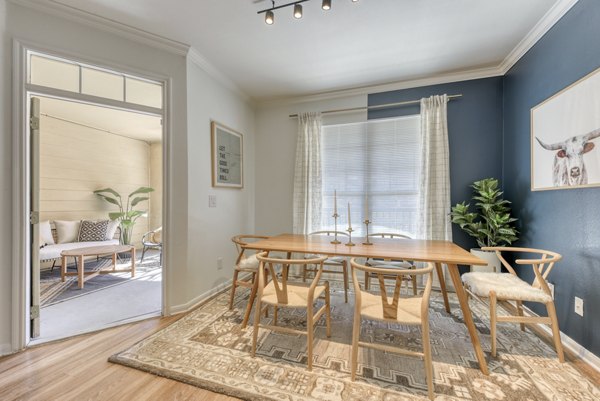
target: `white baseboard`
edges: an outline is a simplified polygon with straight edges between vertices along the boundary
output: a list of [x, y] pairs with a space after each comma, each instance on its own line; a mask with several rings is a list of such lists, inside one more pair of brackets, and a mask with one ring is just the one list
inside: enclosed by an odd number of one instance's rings
[[[564, 348], [565, 348], [574, 354], [580, 359], [589, 365], [597, 371], [600, 372], [600, 358], [588, 350], [571, 338], [562, 332], [560, 332], [562, 344]], [[537, 325], [546, 333], [552, 336], [552, 332], [549, 325], [541, 324]], [[540, 316], [534, 312], [530, 309], [524, 305], [523, 309], [528, 313], [533, 316]]]
[[4, 344], [0, 344], [0, 356], [3, 356], [11, 354], [15, 352], [13, 349], [11, 344], [10, 343], [6, 343]]
[[227, 288], [231, 286], [232, 280], [230, 279], [220, 284], [213, 288], [195, 297], [189, 301], [187, 303], [173, 306], [171, 306], [168, 312], [170, 316], [171, 315], [183, 313], [187, 312], [193, 309], [211, 297]]

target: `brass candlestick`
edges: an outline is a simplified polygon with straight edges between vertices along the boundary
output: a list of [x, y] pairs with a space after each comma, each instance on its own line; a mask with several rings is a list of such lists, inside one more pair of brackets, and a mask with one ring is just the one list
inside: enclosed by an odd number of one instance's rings
[[335, 245], [342, 243], [338, 240], [337, 236], [338, 232], [337, 225], [337, 220], [339, 216], [336, 211], [332, 216], [334, 219], [335, 228], [334, 235], [334, 240], [329, 243], [333, 244], [337, 244]]
[[371, 222], [368, 218], [364, 220], [364, 224], [366, 225], [366, 241], [361, 244], [366, 245], [374, 245], [372, 244], [374, 243], [370, 242], [369, 233], [369, 225]]
[[345, 245], [350, 247], [355, 245], [352, 241], [352, 232], [354, 231], [351, 226], [346, 230], [349, 234], [349, 241]]

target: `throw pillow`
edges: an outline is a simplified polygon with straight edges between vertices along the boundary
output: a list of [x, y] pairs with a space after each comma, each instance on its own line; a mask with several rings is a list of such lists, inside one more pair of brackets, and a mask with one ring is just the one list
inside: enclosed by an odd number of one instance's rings
[[64, 243], [68, 243], [77, 242], [80, 225], [81, 221], [66, 221], [56, 220], [54, 222], [57, 232], [57, 243], [61, 244]]
[[51, 245], [55, 244], [51, 228], [50, 221], [43, 221], [39, 223], [40, 241], [40, 247], [46, 246], [47, 245]]
[[108, 222], [108, 226], [105, 240], [111, 240], [113, 239], [117, 229], [119, 226], [119, 221], [117, 220], [109, 220]]
[[106, 237], [107, 233], [108, 226], [109, 220], [96, 221], [82, 220], [80, 227], [78, 240], [81, 242], [104, 241]]

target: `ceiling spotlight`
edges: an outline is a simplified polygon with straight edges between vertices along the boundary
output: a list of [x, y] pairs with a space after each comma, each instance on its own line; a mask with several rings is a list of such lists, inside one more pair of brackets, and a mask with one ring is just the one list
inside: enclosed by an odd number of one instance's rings
[[273, 11], [269, 10], [265, 13], [265, 23], [269, 25], [272, 25], [274, 22], [274, 15]]
[[323, 0], [322, 5], [322, 9], [325, 10], [330, 10], [331, 8], [331, 0]]
[[352, 2], [358, 2], [360, 0], [352, 0]]
[[295, 4], [294, 7], [294, 12], [293, 14], [296, 19], [298, 19], [302, 18], [303, 14], [302, 4]]

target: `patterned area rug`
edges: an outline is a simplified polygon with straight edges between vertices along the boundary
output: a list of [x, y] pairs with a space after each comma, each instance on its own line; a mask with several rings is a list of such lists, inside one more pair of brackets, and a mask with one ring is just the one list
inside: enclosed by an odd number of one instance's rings
[[[84, 288], [79, 290], [76, 276], [70, 276], [66, 277], [65, 282], [61, 282], [60, 266], [56, 266], [53, 270], [44, 270], [40, 272], [40, 305], [42, 308], [77, 297], [127, 282], [131, 280], [142, 279], [147, 279], [151, 276], [155, 276], [160, 277], [161, 271], [160, 259], [158, 253], [154, 253], [145, 256], [143, 263], [136, 261], [136, 277], [131, 279], [131, 273], [125, 272], [110, 274], [104, 274], [96, 276], [85, 282]], [[85, 262], [85, 272], [94, 271], [112, 267], [112, 259], [101, 258], [98, 260], [90, 260]], [[117, 264], [117, 269], [121, 268], [124, 269], [130, 267], [130, 262], [129, 258], [121, 258]], [[72, 258], [67, 270], [72, 273], [77, 271], [75, 264]]]
[[[332, 294], [332, 337], [327, 340], [323, 318], [316, 329], [313, 372], [306, 371], [306, 337], [260, 330], [257, 358], [250, 357], [252, 327], [241, 330], [240, 325], [249, 292], [240, 290], [233, 311], [228, 311], [228, 292], [222, 293], [168, 327], [109, 359], [114, 362], [246, 400], [328, 400], [386, 401], [427, 399], [424, 365], [420, 359], [361, 348], [359, 352], [359, 378], [354, 382], [350, 381], [349, 365], [352, 324], [352, 300], [346, 305], [338, 283]], [[553, 349], [530, 332], [521, 332], [518, 325], [504, 324], [499, 326], [498, 357], [489, 359], [490, 376], [485, 376], [480, 372], [456, 298], [451, 294], [452, 315], [446, 314], [440, 294], [433, 293], [431, 302], [430, 319], [436, 400], [566, 400], [600, 400], [600, 390], [568, 363], [560, 364]], [[362, 321], [361, 340], [400, 346], [421, 350], [421, 336], [418, 328], [368, 321]], [[475, 311], [475, 320], [485, 352], [489, 355], [490, 341], [487, 311], [472, 300], [471, 305]], [[304, 326], [304, 313], [280, 310], [280, 324]], [[271, 320], [263, 317], [263, 323]]]

